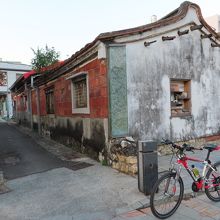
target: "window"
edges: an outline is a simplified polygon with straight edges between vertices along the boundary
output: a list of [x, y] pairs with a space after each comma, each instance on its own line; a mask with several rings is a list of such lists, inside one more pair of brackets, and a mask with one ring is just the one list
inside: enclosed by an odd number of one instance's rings
[[191, 81], [189, 80], [172, 80], [170, 81], [171, 97], [171, 116], [173, 117], [190, 116], [191, 114]]
[[75, 113], [81, 113], [88, 114], [89, 112], [89, 100], [88, 81], [88, 74], [83, 72], [84, 73], [79, 73], [74, 75], [72, 78], [72, 112]]
[[48, 87], [45, 91], [46, 99], [46, 110], [47, 114], [54, 114], [54, 88], [52, 87], [50, 88], [48, 90]]

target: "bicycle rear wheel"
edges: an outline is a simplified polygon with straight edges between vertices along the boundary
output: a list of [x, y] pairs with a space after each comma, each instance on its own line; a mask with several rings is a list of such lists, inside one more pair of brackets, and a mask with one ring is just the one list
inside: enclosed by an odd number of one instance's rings
[[169, 172], [160, 177], [154, 186], [150, 197], [150, 205], [153, 215], [161, 219], [164, 219], [169, 217], [174, 214], [175, 210], [176, 211], [180, 204], [183, 198], [184, 188], [183, 182], [181, 177], [179, 177], [177, 181], [176, 177], [176, 173], [173, 173]]
[[216, 170], [215, 171], [210, 168], [207, 173], [206, 175], [207, 183], [205, 185], [205, 192], [208, 198], [213, 201], [216, 202], [220, 201], [220, 162], [218, 162], [213, 165], [213, 166]]

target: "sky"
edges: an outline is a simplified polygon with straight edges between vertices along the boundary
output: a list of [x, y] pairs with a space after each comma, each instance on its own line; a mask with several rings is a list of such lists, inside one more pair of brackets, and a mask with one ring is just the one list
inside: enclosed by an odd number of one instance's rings
[[[152, 15], [156, 15], [158, 19], [164, 16], [180, 6], [183, 0], [95, 0], [0, 0], [1, 13], [0, 14], [0, 57], [4, 61], [20, 61], [26, 64], [30, 64], [31, 60], [34, 56], [32, 49], [43, 48], [47, 45], [50, 47], [54, 47], [56, 51], [59, 51], [61, 60], [66, 59], [90, 42], [94, 40], [100, 33], [119, 30], [138, 26], [150, 23]], [[203, 17], [211, 16], [216, 14], [220, 14], [220, 0], [194, 0], [193, 2], [199, 5], [202, 11]]]

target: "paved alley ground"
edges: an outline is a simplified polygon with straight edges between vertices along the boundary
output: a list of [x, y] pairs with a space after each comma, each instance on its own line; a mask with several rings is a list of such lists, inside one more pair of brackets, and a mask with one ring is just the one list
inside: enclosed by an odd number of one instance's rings
[[60, 160], [42, 148], [27, 135], [24, 134], [14, 127], [10, 126], [6, 123], [0, 123], [0, 167], [3, 171], [6, 179], [13, 179], [24, 176], [30, 175], [30, 174], [42, 172], [56, 168], [63, 167], [64, 165], [63, 161]]
[[[97, 162], [77, 153], [66, 147], [49, 140], [44, 139], [24, 128], [18, 127], [12, 123], [0, 122], [0, 167], [3, 171], [7, 180], [6, 184], [10, 191], [0, 195], [0, 220], [89, 220], [130, 220], [157, 219], [151, 215], [150, 208], [142, 208], [149, 204], [149, 197], [139, 192], [137, 177], [132, 177], [121, 173], [108, 167], [101, 165]], [[184, 200], [175, 214], [170, 219], [197, 219], [201, 220], [212, 219], [220, 219], [220, 203], [213, 203], [203, 195], [192, 199]], [[169, 167], [170, 156], [158, 156], [159, 166], [159, 171], [162, 172]], [[182, 172], [185, 188], [185, 193], [191, 195], [191, 181], [186, 173]], [[205, 159], [206, 151], [200, 151], [190, 156], [197, 156]], [[220, 151], [210, 156], [215, 161], [220, 160]]]
[[[108, 167], [102, 166], [97, 162], [87, 158], [80, 158], [72, 156], [72, 161], [64, 161], [59, 159], [39, 146], [38, 142], [29, 136], [19, 131], [15, 126], [4, 123], [0, 123], [0, 149], [1, 155], [8, 155], [1, 160], [1, 169], [3, 169], [5, 176], [8, 180], [6, 184], [11, 191], [0, 195], [0, 220], [58, 219], [62, 220], [69, 219], [86, 219], [90, 220], [103, 219], [111, 219], [127, 210], [131, 210], [141, 205], [140, 201], [145, 203], [147, 198], [137, 190], [137, 178], [120, 173]], [[90, 164], [90, 166], [77, 166], [78, 162], [83, 163]]]

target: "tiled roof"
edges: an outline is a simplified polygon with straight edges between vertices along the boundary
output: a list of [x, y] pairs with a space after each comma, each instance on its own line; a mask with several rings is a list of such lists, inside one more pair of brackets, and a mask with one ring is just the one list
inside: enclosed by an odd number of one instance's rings
[[[196, 11], [198, 18], [200, 22], [215, 38], [220, 39], [220, 36], [207, 24], [202, 15], [200, 7], [196, 4], [188, 1], [184, 1], [180, 6], [180, 7], [171, 12], [159, 20], [155, 22], [133, 28], [116, 31], [110, 32], [102, 33], [95, 38], [92, 42], [85, 45], [82, 49], [78, 51], [69, 58], [64, 61], [55, 64], [41, 69], [38, 73], [44, 73], [48, 72], [48, 71], [52, 73], [57, 70], [69, 63], [74, 61], [76, 59], [81, 55], [91, 48], [99, 41], [106, 42], [106, 41], [110, 41], [110, 42], [114, 40], [114, 38], [119, 37], [128, 36], [138, 34], [149, 31], [169, 25], [174, 23], [177, 22], [185, 17], [190, 7], [194, 9]], [[37, 74], [32, 72], [31, 74], [29, 73], [26, 74], [23, 79], [27, 79], [30, 75]], [[16, 85], [17, 81], [16, 82], [12, 87]], [[20, 79], [19, 84], [20, 82], [22, 79]]]

